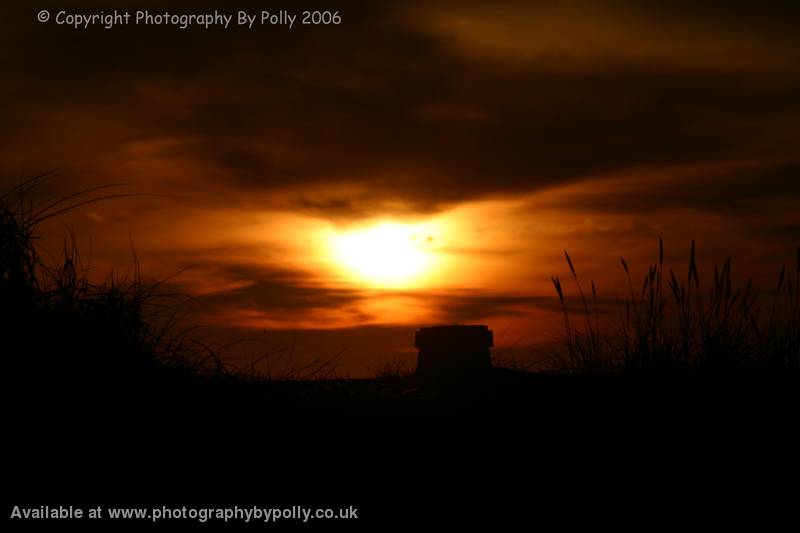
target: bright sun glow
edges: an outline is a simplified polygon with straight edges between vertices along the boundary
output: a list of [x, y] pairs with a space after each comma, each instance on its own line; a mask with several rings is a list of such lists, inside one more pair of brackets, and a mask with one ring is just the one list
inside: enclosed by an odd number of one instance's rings
[[386, 222], [366, 228], [339, 233], [333, 239], [333, 249], [337, 261], [360, 280], [376, 286], [391, 287], [411, 286], [417, 284], [431, 268], [433, 261], [432, 246], [434, 237], [422, 226]]

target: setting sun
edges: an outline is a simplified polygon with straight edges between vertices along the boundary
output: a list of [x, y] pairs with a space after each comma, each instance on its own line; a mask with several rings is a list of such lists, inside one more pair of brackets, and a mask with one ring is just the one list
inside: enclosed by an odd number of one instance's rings
[[334, 236], [332, 246], [336, 261], [359, 280], [376, 286], [396, 287], [413, 285], [430, 270], [434, 260], [432, 252], [433, 237], [423, 227], [398, 223], [386, 222], [371, 227], [343, 232]]

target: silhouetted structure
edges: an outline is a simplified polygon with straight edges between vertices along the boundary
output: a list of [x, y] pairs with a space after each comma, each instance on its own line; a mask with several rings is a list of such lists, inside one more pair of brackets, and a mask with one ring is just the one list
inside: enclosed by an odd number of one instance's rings
[[417, 374], [424, 376], [435, 376], [463, 371], [471, 372], [485, 370], [491, 368], [491, 358], [490, 349], [493, 345], [493, 335], [486, 325], [453, 325], [422, 328], [415, 334], [415, 346], [419, 351], [417, 369]]

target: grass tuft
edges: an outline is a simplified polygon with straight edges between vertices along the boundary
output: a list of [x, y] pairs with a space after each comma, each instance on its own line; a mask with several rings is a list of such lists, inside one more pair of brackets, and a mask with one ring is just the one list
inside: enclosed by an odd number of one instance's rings
[[628, 286], [628, 294], [621, 302], [619, 325], [601, 331], [596, 286], [592, 281], [593, 308], [591, 315], [572, 258], [565, 252], [567, 264], [576, 285], [587, 318], [585, 328], [576, 328], [571, 319], [563, 289], [558, 278], [552, 278], [564, 315], [566, 358], [560, 363], [565, 370], [582, 373], [611, 372], [649, 372], [661, 374], [715, 374], [757, 371], [779, 372], [800, 370], [800, 299], [797, 288], [800, 284], [800, 249], [792, 276], [785, 267], [781, 270], [775, 290], [759, 299], [754, 295], [752, 280], [737, 288], [732, 278], [732, 261], [728, 257], [721, 266], [715, 265], [713, 281], [708, 287], [702, 288], [697, 264], [696, 245], [692, 241], [686, 278], [682, 280], [672, 269], [665, 275], [663, 240], [659, 239], [658, 261], [647, 269], [640, 291], [635, 291], [628, 262], [624, 258], [620, 259]]
[[66, 233], [59, 255], [51, 261], [43, 261], [37, 245], [37, 227], [44, 221], [78, 207], [99, 201], [140, 195], [136, 194], [104, 194], [107, 189], [124, 185], [118, 184], [90, 188], [38, 207], [30, 199], [31, 191], [49, 174], [41, 174], [0, 196], [0, 323], [7, 374], [13, 387], [28, 392], [46, 387], [52, 390], [67, 388], [73, 394], [103, 386], [110, 392], [137, 389], [139, 394], [147, 394], [155, 384], [186, 383], [209, 377], [231, 377], [214, 352], [201, 349], [201, 342], [188, 335], [195, 329], [180, 326], [192, 300], [188, 295], [161, 290], [169, 278], [148, 284], [143, 281], [134, 250], [134, 266], [131, 272], [121, 275], [112, 271], [101, 281], [91, 280], [92, 261], [82, 258], [71, 231]]

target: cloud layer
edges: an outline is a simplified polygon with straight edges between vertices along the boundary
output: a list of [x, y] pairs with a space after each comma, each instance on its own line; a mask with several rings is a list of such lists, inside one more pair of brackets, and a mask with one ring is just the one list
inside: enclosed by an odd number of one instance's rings
[[[194, 201], [210, 203], [255, 197], [330, 217], [360, 217], [376, 212], [431, 212], [463, 201], [535, 191], [578, 180], [599, 179], [634, 170], [651, 173], [689, 164], [752, 163], [752, 174], [798, 164], [794, 135], [800, 114], [800, 45], [785, 21], [797, 11], [795, 3], [678, 3], [648, 3], [649, 7], [622, 2], [597, 3], [442, 3], [435, 9], [409, 9], [405, 3], [384, 2], [368, 5], [342, 3], [343, 25], [329, 28], [230, 30], [135, 28], [80, 30], [37, 24], [25, 9], [6, 19], [6, 74], [4, 118], [5, 170], [71, 162], [92, 180], [121, 173], [146, 186], [194, 184]], [[778, 193], [785, 193], [784, 182], [766, 184]], [[177, 5], [175, 10], [199, 10]]]

